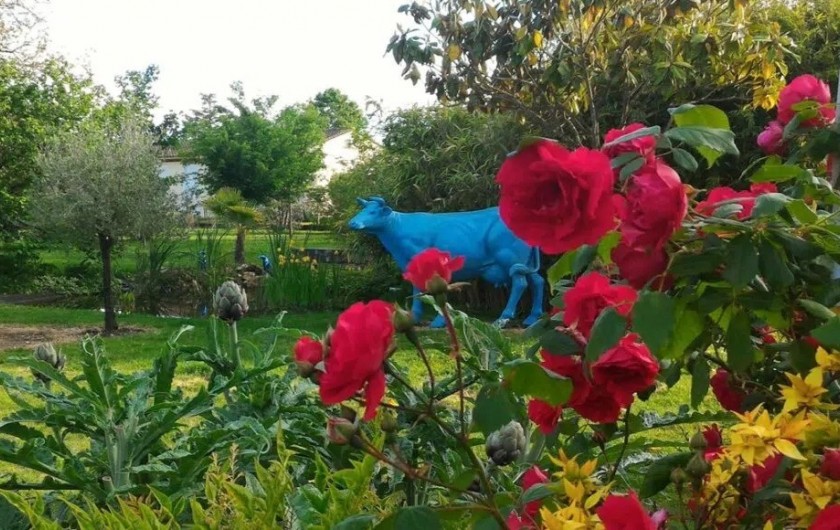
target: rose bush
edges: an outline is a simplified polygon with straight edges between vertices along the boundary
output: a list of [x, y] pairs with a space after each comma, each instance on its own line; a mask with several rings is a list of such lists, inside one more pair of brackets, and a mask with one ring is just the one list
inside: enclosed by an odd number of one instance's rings
[[[830, 172], [840, 153], [840, 137], [827, 86], [805, 75], [781, 90], [777, 119], [755, 141], [768, 156], [750, 166], [743, 185], [699, 190], [683, 185], [680, 175], [737, 152], [725, 113], [706, 104], [673, 107], [669, 129], [634, 124], [607, 132], [602, 150], [569, 149], [547, 139], [528, 140], [504, 162], [498, 173], [501, 218], [515, 234], [546, 253], [559, 255], [548, 272], [553, 308], [525, 333], [530, 345], [521, 356], [498, 330], [458, 312], [446, 302], [460, 259], [432, 248], [412, 259], [405, 277], [425, 291], [421, 299], [436, 308], [446, 321], [445, 341], [419, 335], [399, 307], [392, 310], [382, 302], [353, 306], [324, 341], [323, 373], [315, 373], [325, 405], [342, 402], [341, 419], [330, 422], [331, 439], [371, 455], [391, 470], [380, 487], [405, 494], [405, 507], [385, 515], [368, 514], [378, 528], [625, 529], [695, 528], [732, 529], [838, 528], [837, 507], [840, 502], [840, 298], [840, 224], [834, 222], [840, 203]], [[389, 355], [394, 334], [391, 317], [424, 366], [413, 378]], [[654, 414], [646, 403], [684, 380], [690, 401], [667, 414]], [[294, 351], [298, 364], [319, 361], [318, 343], [303, 338]], [[447, 368], [441, 374], [428, 348], [446, 352]], [[366, 412], [356, 421], [355, 408]]]

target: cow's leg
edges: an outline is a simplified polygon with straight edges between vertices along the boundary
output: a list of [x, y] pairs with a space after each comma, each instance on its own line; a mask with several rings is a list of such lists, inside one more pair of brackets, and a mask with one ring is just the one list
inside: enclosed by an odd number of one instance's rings
[[423, 312], [423, 304], [420, 298], [421, 291], [415, 287], [413, 289], [412, 308], [411, 310], [413, 318], [415, 324], [418, 324], [422, 320]]
[[530, 315], [524, 320], [523, 324], [527, 327], [532, 325], [538, 321], [543, 314], [543, 303], [545, 280], [537, 273], [531, 273], [528, 276], [533, 303]]
[[445, 327], [445, 320], [443, 316], [439, 314], [430, 324], [430, 328], [441, 328]]
[[512, 319], [515, 315], [517, 307], [522, 295], [527, 287], [528, 283], [524, 275], [520, 274], [513, 274], [511, 277], [511, 291], [508, 302], [496, 324], [500, 327], [504, 327], [510, 319]]

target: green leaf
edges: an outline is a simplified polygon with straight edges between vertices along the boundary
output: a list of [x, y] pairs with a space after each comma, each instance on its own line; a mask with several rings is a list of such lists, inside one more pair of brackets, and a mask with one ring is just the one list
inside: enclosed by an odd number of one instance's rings
[[504, 380], [502, 384], [516, 394], [522, 396], [528, 396], [542, 400], [552, 405], [559, 405], [565, 403], [571, 395], [572, 389], [572, 384], [570, 380], [547, 370], [542, 366], [532, 361], [518, 359], [503, 366]]
[[819, 217], [803, 200], [797, 199], [789, 202], [786, 206], [787, 209], [794, 218], [801, 224], [811, 224], [817, 221]]
[[812, 331], [811, 335], [822, 345], [828, 347], [836, 349], [840, 348], [840, 317], [835, 317], [826, 322], [826, 323]]
[[680, 148], [674, 148], [672, 153], [675, 163], [682, 168], [690, 172], [693, 172], [697, 170], [699, 166], [698, 162], [692, 154], [685, 150]]
[[597, 246], [597, 256], [604, 264], [608, 264], [612, 263], [611, 253], [618, 245], [620, 241], [621, 235], [618, 231], [608, 233], [602, 237]]
[[581, 353], [582, 347], [577, 341], [570, 336], [555, 329], [552, 329], [540, 336], [540, 346], [551, 354], [558, 355], [572, 355]]
[[720, 129], [730, 130], [730, 125], [729, 120], [725, 112], [711, 105], [696, 105], [688, 103], [676, 108], [669, 109], [669, 113], [673, 116], [675, 123], [679, 126], [683, 126], [700, 125]]
[[645, 159], [641, 157], [637, 157], [623, 166], [620, 171], [619, 179], [622, 183], [645, 164]]
[[765, 239], [761, 242], [759, 251], [760, 259], [760, 269], [763, 276], [771, 286], [778, 288], [784, 288], [792, 285], [794, 281], [794, 277], [785, 260], [785, 256], [782, 250], [778, 249], [769, 241]]
[[572, 265], [577, 253], [577, 251], [566, 253], [547, 269], [547, 278], [552, 292], [554, 292], [556, 284], [564, 277], [571, 275]]
[[777, 157], [772, 157], [755, 172], [750, 178], [751, 181], [756, 183], [771, 182], [784, 182], [793, 179], [801, 179], [808, 175], [808, 171], [798, 165], [781, 163]]
[[587, 361], [594, 362], [606, 351], [614, 346], [625, 334], [627, 325], [627, 321], [612, 308], [608, 308], [599, 315], [594, 324], [590, 335], [590, 339], [587, 345], [585, 356]]
[[751, 338], [751, 331], [750, 318], [748, 313], [740, 310], [734, 314], [730, 320], [726, 335], [727, 364], [736, 372], [744, 372], [751, 366], [754, 360], [754, 350]]
[[792, 199], [786, 195], [779, 193], [767, 193], [758, 196], [755, 201], [755, 205], [752, 212], [751, 217], [756, 218], [774, 215], [783, 209]]
[[366, 530], [372, 527], [375, 517], [374, 515], [366, 514], [362, 514], [349, 517], [333, 527], [333, 530]]
[[543, 499], [553, 494], [553, 492], [547, 485], [543, 484], [536, 484], [523, 493], [521, 501], [523, 503], [527, 503]]
[[667, 345], [673, 333], [676, 308], [676, 304], [674, 299], [663, 293], [651, 291], [643, 291], [634, 305], [632, 315], [633, 330], [638, 333], [653, 353], [659, 356]]
[[622, 136], [603, 145], [602, 148], [607, 148], [642, 137], [651, 136], [658, 136], [662, 130], [658, 125], [646, 128], [640, 129]]
[[473, 415], [473, 419], [483, 434], [488, 435], [517, 417], [518, 406], [510, 392], [499, 383], [495, 382], [484, 385], [477, 395]]
[[437, 514], [430, 508], [426, 506], [413, 506], [400, 509], [397, 513], [394, 522], [394, 527], [400, 530], [443, 530], [442, 524]]
[[611, 160], [611, 168], [616, 169], [623, 166], [633, 160], [639, 158], [641, 158], [639, 154], [635, 152], [630, 152], [621, 154]]
[[718, 158], [724, 154], [729, 154], [738, 155], [739, 151], [734, 141], [735, 135], [731, 131], [727, 130], [698, 126], [683, 126], [670, 129], [664, 134], [671, 139], [683, 142], [695, 148], [706, 160], [710, 168]]
[[648, 498], [658, 493], [666, 488], [671, 482], [671, 473], [676, 468], [686, 466], [694, 453], [690, 452], [667, 455], [656, 461], [649, 466], [644, 478], [642, 485], [639, 490], [639, 494], [641, 498]]
[[691, 406], [696, 409], [703, 401], [709, 390], [710, 376], [710, 369], [708, 361], [703, 356], [699, 356], [694, 361], [692, 373], [691, 396]]
[[702, 315], [697, 311], [688, 307], [683, 303], [678, 306], [676, 313], [673, 337], [662, 355], [663, 358], [680, 359], [684, 356], [689, 346], [700, 336], [704, 329], [704, 320]]
[[674, 255], [668, 271], [675, 275], [683, 277], [710, 273], [716, 270], [724, 261], [724, 256], [721, 252], [717, 251], [706, 251], [698, 254], [681, 252]]
[[745, 287], [755, 278], [759, 271], [759, 258], [758, 253], [751, 239], [750, 235], [746, 234], [737, 237], [730, 242], [726, 254], [726, 267], [722, 276], [736, 288], [741, 288]]
[[827, 307], [815, 301], [806, 299], [799, 299], [798, 302], [808, 313], [822, 320], [831, 320], [837, 316]]
[[572, 265], [572, 275], [580, 275], [593, 261], [597, 253], [597, 246], [593, 245], [584, 245], [579, 250], [576, 255]]

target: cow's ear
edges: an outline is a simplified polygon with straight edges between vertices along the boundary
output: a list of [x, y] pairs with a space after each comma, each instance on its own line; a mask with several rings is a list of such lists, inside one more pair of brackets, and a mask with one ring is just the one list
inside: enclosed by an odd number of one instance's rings
[[377, 209], [380, 213], [380, 216], [385, 217], [391, 215], [393, 211], [389, 206], [385, 205]]
[[365, 200], [365, 199], [358, 197], [356, 199], [358, 205], [364, 207], [367, 205], [368, 201]]

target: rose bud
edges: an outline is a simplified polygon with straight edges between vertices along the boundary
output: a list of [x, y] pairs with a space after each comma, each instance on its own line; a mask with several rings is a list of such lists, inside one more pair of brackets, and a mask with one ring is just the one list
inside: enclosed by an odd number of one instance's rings
[[357, 428], [352, 422], [344, 418], [332, 417], [328, 419], [327, 428], [327, 437], [331, 443], [338, 445], [346, 445], [355, 436]]

